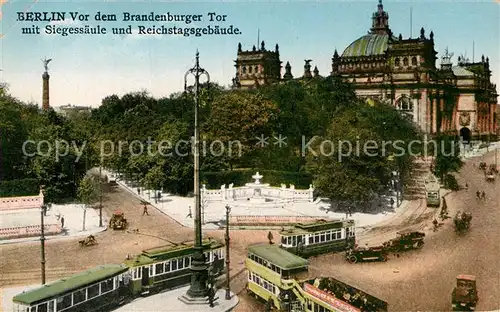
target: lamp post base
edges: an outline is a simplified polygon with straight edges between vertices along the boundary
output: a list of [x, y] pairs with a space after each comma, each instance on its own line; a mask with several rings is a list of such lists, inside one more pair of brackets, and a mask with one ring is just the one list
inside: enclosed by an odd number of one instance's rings
[[208, 299], [209, 289], [207, 284], [209, 275], [208, 268], [205, 257], [203, 253], [203, 247], [195, 247], [195, 251], [191, 261], [191, 282], [190, 287], [184, 297], [193, 299], [202, 298], [204, 301], [207, 297]]

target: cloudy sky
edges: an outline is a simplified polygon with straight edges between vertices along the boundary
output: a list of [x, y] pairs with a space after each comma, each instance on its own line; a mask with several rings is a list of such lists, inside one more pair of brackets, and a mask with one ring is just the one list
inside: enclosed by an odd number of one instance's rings
[[[281, 60], [291, 62], [294, 76], [301, 76], [305, 59], [313, 59], [312, 65], [318, 67], [321, 75], [331, 72], [331, 58], [335, 48], [340, 53], [354, 40], [367, 33], [371, 25], [371, 15], [376, 9], [378, 1], [266, 1], [194, 1], [172, 2], [148, 1], [0, 0], [2, 4], [1, 27], [1, 81], [8, 83], [11, 94], [23, 100], [41, 103], [41, 77], [43, 70], [41, 59], [45, 57], [54, 59], [49, 65], [51, 106], [59, 106], [68, 104], [98, 106], [104, 97], [113, 94], [122, 95], [130, 91], [146, 90], [158, 98], [182, 90], [184, 73], [193, 65], [196, 48], [200, 51], [201, 64], [211, 75], [212, 80], [228, 86], [235, 72], [234, 65], [238, 42], [242, 43], [244, 49], [250, 49], [257, 43], [258, 33], [270, 49], [279, 43]], [[403, 37], [418, 36], [422, 26], [428, 34], [433, 29], [436, 47], [440, 57], [446, 47], [455, 54], [453, 61], [461, 54], [479, 61], [482, 54], [489, 57], [494, 80], [499, 86], [500, 6], [498, 1], [394, 1], [384, 0], [384, 9], [390, 14], [389, 24], [394, 33]], [[140, 25], [148, 27], [155, 25], [200, 27], [213, 26], [227, 27], [232, 26], [241, 29], [242, 35], [188, 37], [172, 35], [74, 35], [64, 36], [43, 34], [48, 22], [17, 21], [19, 13], [44, 12], [66, 12], [66, 21], [50, 22], [51, 26], [62, 27], [103, 26], [110, 33], [112, 28], [131, 25], [135, 34]], [[124, 12], [135, 14], [147, 14], [151, 12], [158, 14], [203, 14], [202, 20], [190, 24], [153, 22], [122, 22]], [[117, 22], [96, 22], [94, 17], [97, 12], [116, 15]], [[40, 26], [41, 35], [22, 35], [22, 27]], [[72, 21], [69, 12], [89, 14], [89, 21]], [[227, 15], [225, 22], [209, 22], [209, 12]]]

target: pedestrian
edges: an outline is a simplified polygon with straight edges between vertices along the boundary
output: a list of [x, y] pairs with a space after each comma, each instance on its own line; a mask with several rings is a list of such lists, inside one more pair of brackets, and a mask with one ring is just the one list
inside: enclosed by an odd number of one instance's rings
[[210, 307], [212, 307], [213, 309], [214, 305], [215, 293], [213, 286], [209, 288], [208, 299], [209, 299], [209, 303]]
[[466, 183], [465, 186], [466, 192], [468, 189], [468, 183]]
[[139, 196], [140, 194], [140, 188], [137, 188], [137, 192]]
[[145, 216], [143, 215], [148, 215], [149, 216], [147, 205], [148, 204], [144, 204], [143, 210], [143, 214], [141, 215]]
[[486, 192], [482, 191], [481, 196], [482, 199], [485, 199], [485, 193]]
[[394, 199], [391, 197], [390, 201], [391, 207], [392, 209], [394, 205]]
[[476, 195], [477, 199], [481, 199], [481, 194], [479, 190], [477, 190]]
[[192, 218], [192, 213], [191, 206], [189, 206], [189, 210], [187, 215], [186, 218], [189, 218], [187, 217]]
[[65, 219], [64, 216], [62, 216], [60, 222], [61, 220], [61, 228], [64, 228]]

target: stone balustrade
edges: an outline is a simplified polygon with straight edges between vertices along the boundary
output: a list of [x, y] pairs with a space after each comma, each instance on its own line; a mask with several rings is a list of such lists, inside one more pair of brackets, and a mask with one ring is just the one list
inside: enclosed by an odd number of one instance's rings
[[237, 216], [230, 216], [229, 225], [248, 225], [271, 224], [285, 224], [308, 223], [315, 222], [321, 219], [320, 217], [304, 216], [258, 216], [241, 215]]
[[25, 209], [40, 209], [44, 202], [44, 196], [40, 191], [40, 194], [35, 196], [11, 197], [6, 197], [0, 198], [0, 211], [10, 210]]
[[[279, 187], [273, 187], [264, 185], [260, 188], [262, 197], [281, 202], [313, 202], [314, 200], [313, 196], [314, 190], [313, 186], [311, 184], [309, 188], [305, 190], [303, 189], [297, 190], [293, 184], [288, 189], [284, 183]], [[231, 200], [229, 201], [243, 200], [254, 197], [254, 188], [246, 186], [240, 187], [234, 187], [231, 183], [227, 188], [226, 185], [222, 185], [220, 189], [216, 190], [208, 190], [205, 185], [202, 186], [201, 195], [202, 200], [211, 201], [222, 201]]]
[[[0, 239], [6, 239], [23, 238], [37, 236], [41, 235], [41, 225], [33, 225], [31, 226], [18, 227], [4, 228], [0, 229]], [[44, 227], [44, 235], [48, 236], [52, 235], [56, 235], [62, 232], [62, 228], [57, 224], [45, 224]]]

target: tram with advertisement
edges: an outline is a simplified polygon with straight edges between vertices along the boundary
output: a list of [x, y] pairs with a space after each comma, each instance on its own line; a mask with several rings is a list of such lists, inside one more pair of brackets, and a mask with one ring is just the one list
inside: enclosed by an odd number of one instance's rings
[[347, 250], [355, 245], [355, 227], [354, 220], [331, 220], [321, 219], [317, 221], [309, 223], [296, 223], [293, 227], [280, 231], [281, 240], [279, 245], [286, 250], [302, 257], [306, 257], [333, 252]]
[[265, 302], [269, 310], [274, 307], [282, 311], [297, 312], [301, 311], [312, 312], [338, 311], [343, 312], [387, 312], [388, 306], [386, 302], [355, 287], [330, 277], [326, 278], [310, 278], [308, 271], [309, 261], [291, 253], [273, 244], [261, 244], [248, 247], [248, 256], [245, 262], [248, 273], [247, 291], [252, 295]]

